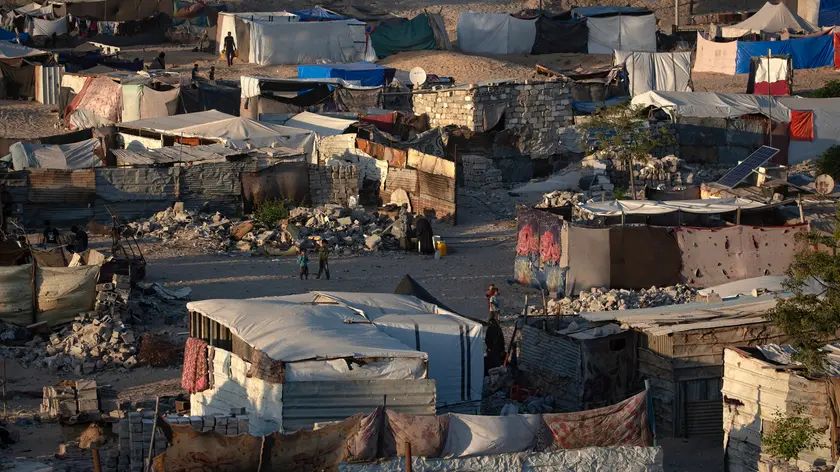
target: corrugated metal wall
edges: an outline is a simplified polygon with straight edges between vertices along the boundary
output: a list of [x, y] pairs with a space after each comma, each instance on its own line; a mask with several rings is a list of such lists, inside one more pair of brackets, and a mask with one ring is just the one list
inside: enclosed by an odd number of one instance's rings
[[49, 105], [57, 105], [59, 102], [59, 98], [61, 79], [64, 69], [64, 65], [43, 66], [45, 65], [35, 65], [35, 98], [37, 102]]
[[179, 179], [182, 167], [169, 167], [167, 168], [99, 168], [95, 169], [96, 183], [95, 220], [99, 222], [107, 222], [112, 220], [108, 208], [123, 220], [133, 220], [151, 215], [173, 205], [178, 195]]
[[62, 226], [85, 223], [94, 217], [93, 206], [95, 198], [95, 174], [93, 169], [77, 170], [73, 171], [53, 169], [29, 169], [28, 174], [29, 186], [22, 216], [23, 223], [28, 226], [41, 226], [44, 220], [50, 220], [52, 224]]
[[580, 343], [568, 337], [553, 335], [538, 328], [530, 326], [524, 326], [522, 332], [521, 356], [519, 360], [521, 369], [527, 373], [529, 383], [547, 394], [552, 394], [563, 411], [578, 411], [582, 409], [583, 393], [583, 361]]
[[235, 162], [211, 163], [194, 166], [186, 168], [181, 178], [181, 196], [186, 208], [211, 212], [219, 211], [227, 216], [242, 213], [242, 199], [241, 172], [253, 172], [257, 170], [257, 162], [253, 160]]
[[346, 380], [344, 381], [302, 382], [290, 382], [283, 385], [283, 416], [282, 423], [284, 431], [292, 431], [300, 429], [311, 429], [315, 423], [319, 423], [342, 420], [359, 412], [369, 413], [377, 407], [385, 405], [389, 409], [402, 413], [420, 415], [435, 415], [436, 393], [435, 382], [431, 380]]

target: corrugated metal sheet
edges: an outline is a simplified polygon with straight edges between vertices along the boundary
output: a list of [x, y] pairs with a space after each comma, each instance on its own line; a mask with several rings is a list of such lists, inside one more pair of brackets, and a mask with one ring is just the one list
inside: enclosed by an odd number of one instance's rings
[[142, 151], [124, 149], [112, 151], [117, 160], [117, 165], [146, 165], [214, 161], [218, 162], [223, 161], [228, 157], [243, 155], [247, 152], [227, 148], [223, 144], [215, 143], [214, 144], [194, 146], [170, 146]]
[[207, 211], [219, 211], [226, 214], [235, 214], [241, 212], [241, 198], [242, 194], [241, 179], [241, 172], [253, 172], [257, 170], [257, 162], [249, 160], [238, 162], [229, 162], [211, 163], [190, 167], [185, 169], [181, 179], [181, 196], [186, 208], [195, 210], [199, 210], [206, 207]]
[[48, 169], [30, 169], [29, 174], [29, 182], [30, 188], [26, 200], [31, 203], [58, 203], [69, 204], [73, 203], [86, 204], [93, 204], [96, 189], [94, 169], [70, 170]]
[[178, 166], [168, 168], [95, 168], [95, 190], [97, 199], [107, 202], [130, 202], [163, 200], [174, 201], [178, 186], [178, 180], [181, 170]]
[[59, 102], [59, 98], [61, 81], [61, 77], [64, 71], [64, 65], [58, 65], [48, 66], [40, 65], [35, 65], [35, 98], [37, 102], [49, 105], [57, 105]]
[[386, 179], [385, 190], [389, 193], [398, 188], [401, 188], [410, 193], [416, 193], [418, 183], [417, 171], [412, 169], [407, 169], [389, 168], [388, 174]]
[[578, 342], [566, 336], [555, 336], [535, 327], [525, 326], [522, 332], [521, 354], [519, 360], [521, 369], [529, 374], [528, 377], [532, 386], [554, 396], [556, 401], [563, 411], [577, 411], [581, 409], [583, 398], [583, 364], [582, 351]]
[[722, 404], [720, 400], [715, 401], [700, 401], [687, 403], [686, 408], [685, 428], [687, 437], [691, 438], [699, 436], [723, 436]]
[[349, 381], [299, 382], [290, 382], [283, 385], [283, 431], [291, 431], [301, 429], [312, 429], [315, 423], [319, 423], [342, 420], [359, 412], [367, 413], [384, 404], [388, 409], [407, 414], [428, 415], [435, 415], [436, 392], [434, 380], [347, 380]]

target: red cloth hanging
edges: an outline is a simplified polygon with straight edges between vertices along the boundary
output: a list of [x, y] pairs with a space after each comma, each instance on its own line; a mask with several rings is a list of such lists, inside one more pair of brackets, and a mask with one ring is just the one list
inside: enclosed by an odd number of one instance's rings
[[813, 111], [801, 111], [791, 110], [790, 133], [790, 139], [800, 141], [814, 141], [814, 118]]

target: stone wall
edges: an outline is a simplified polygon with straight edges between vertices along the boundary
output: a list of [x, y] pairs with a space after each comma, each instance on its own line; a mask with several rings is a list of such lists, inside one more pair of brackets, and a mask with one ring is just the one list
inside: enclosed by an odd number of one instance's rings
[[414, 113], [428, 113], [431, 126], [443, 126], [454, 125], [478, 132], [484, 132], [496, 128], [502, 119], [504, 130], [510, 130], [518, 140], [517, 145], [520, 151], [533, 157], [544, 157], [561, 152], [560, 141], [566, 127], [572, 125], [571, 95], [568, 85], [561, 81], [533, 82], [517, 82], [512, 81], [496, 84], [467, 85], [459, 87], [438, 89], [434, 92], [413, 95]]
[[341, 165], [326, 167], [310, 166], [309, 170], [310, 188], [311, 197], [313, 205], [322, 205], [331, 203], [343, 205], [347, 205], [351, 197], [357, 197], [359, 192], [359, 180], [356, 166], [352, 165]]
[[475, 190], [492, 189], [501, 188], [503, 179], [501, 170], [497, 169], [493, 160], [481, 156], [473, 155], [462, 155], [461, 160], [463, 167], [464, 187]]

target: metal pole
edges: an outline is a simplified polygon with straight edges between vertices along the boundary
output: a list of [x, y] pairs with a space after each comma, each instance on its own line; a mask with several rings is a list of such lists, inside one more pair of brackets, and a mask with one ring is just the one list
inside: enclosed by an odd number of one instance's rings
[[3, 412], [4, 420], [8, 420], [7, 411], [7, 386], [6, 363], [6, 359], [4, 356], [3, 361], [3, 382], [2, 386]]
[[679, 26], [679, 7], [680, 5], [679, 0], [674, 0], [674, 9], [675, 7], [674, 14], [674, 27], [673, 29], [675, 33]]
[[154, 450], [154, 445], [156, 429], [159, 411], [159, 396], [157, 396], [156, 400], [152, 431], [149, 450], [145, 467], [147, 471], [151, 470], [151, 465], [152, 457]]
[[771, 55], [771, 51], [768, 47], [768, 53], [767, 57], [768, 61], [767, 66], [767, 79], [768, 87], [767, 91], [768, 105], [768, 118], [769, 122], [768, 133], [768, 139], [769, 144], [772, 148], [773, 143], [772, 126], [773, 126], [772, 113], [772, 100], [770, 86], [771, 83], [770, 78]]

